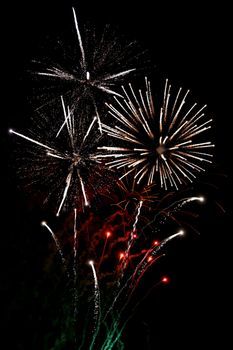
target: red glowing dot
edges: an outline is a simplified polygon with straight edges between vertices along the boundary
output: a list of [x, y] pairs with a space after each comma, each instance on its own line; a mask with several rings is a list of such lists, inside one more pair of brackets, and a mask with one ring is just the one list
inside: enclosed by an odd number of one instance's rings
[[120, 253], [119, 257], [120, 261], [124, 256], [124, 253]]
[[109, 231], [107, 232], [106, 233], [107, 238], [111, 236], [111, 234]]
[[159, 245], [159, 241], [157, 240], [156, 239], [153, 243], [154, 247], [155, 246]]
[[153, 259], [152, 256], [149, 256], [147, 260], [147, 262], [153, 261], [151, 260]]
[[169, 283], [169, 278], [165, 276], [166, 277], [164, 277], [160, 280], [164, 283]]
[[136, 239], [137, 237], [137, 235], [135, 234], [133, 234], [133, 238]]

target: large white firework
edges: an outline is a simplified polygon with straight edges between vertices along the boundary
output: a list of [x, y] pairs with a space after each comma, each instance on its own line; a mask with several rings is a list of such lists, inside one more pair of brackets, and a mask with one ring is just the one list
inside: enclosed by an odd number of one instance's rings
[[124, 170], [124, 174], [120, 177], [121, 179], [136, 170], [134, 177], [139, 184], [143, 179], [149, 185], [155, 182], [158, 174], [161, 187], [167, 189], [172, 187], [177, 189], [183, 183], [192, 182], [198, 172], [204, 171], [203, 165], [206, 163], [212, 163], [210, 149], [215, 146], [210, 142], [206, 140], [206, 131], [211, 128], [212, 119], [206, 118], [204, 112], [206, 105], [198, 108], [197, 103], [186, 106], [186, 99], [190, 90], [183, 92], [181, 87], [173, 97], [171, 94], [171, 85], [169, 85], [167, 79], [165, 84], [162, 104], [158, 113], [155, 109], [152, 97], [150, 82], [145, 77], [146, 91], [135, 91], [130, 83], [128, 89], [122, 87], [124, 96], [124, 100], [115, 97], [115, 104], [108, 104], [109, 112], [117, 122], [114, 126], [102, 124], [102, 129], [110, 136], [116, 139], [120, 140], [121, 144], [114, 146], [104, 146], [97, 148], [104, 152], [97, 155], [96, 159], [109, 160], [105, 163], [111, 168]]

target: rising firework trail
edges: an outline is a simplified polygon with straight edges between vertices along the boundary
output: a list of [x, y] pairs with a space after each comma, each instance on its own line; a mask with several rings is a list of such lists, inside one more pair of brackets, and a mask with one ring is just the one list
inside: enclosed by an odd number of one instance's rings
[[127, 247], [125, 252], [123, 256], [122, 266], [121, 271], [121, 277], [123, 277], [125, 268], [126, 268], [128, 262], [130, 250], [132, 247], [137, 237], [136, 233], [136, 229], [138, 221], [140, 216], [141, 210], [143, 203], [143, 201], [141, 200], [138, 205], [136, 214], [132, 229], [130, 233], [129, 238], [127, 243]]
[[90, 350], [93, 349], [94, 343], [95, 345], [95, 340], [99, 330], [100, 324], [101, 315], [100, 304], [100, 292], [99, 287], [98, 280], [94, 264], [93, 260], [89, 261], [89, 265], [91, 266], [93, 274], [94, 280], [94, 321], [93, 334], [93, 338], [90, 346]]
[[181, 230], [180, 231], [168, 237], [163, 240], [157, 245], [153, 244], [151, 248], [147, 251], [143, 258], [139, 263], [136, 268], [134, 274], [133, 272], [132, 280], [130, 288], [131, 288], [133, 292], [135, 288], [138, 284], [143, 275], [147, 269], [152, 263], [156, 261], [159, 256], [160, 250], [170, 241], [175, 238], [179, 236], [183, 236], [185, 231]]
[[[66, 268], [67, 267], [66, 264], [67, 266], [66, 260], [64, 256], [63, 251], [62, 249], [59, 241], [52, 229], [48, 226], [47, 222], [43, 221], [42, 220], [41, 224], [43, 227], [47, 227], [46, 228], [50, 233], [54, 241], [58, 252], [61, 258], [63, 266]], [[68, 275], [69, 277], [69, 274]]]
[[106, 234], [106, 236], [103, 249], [100, 260], [98, 266], [99, 269], [100, 267], [104, 257], [104, 253], [105, 255], [108, 240], [111, 235], [112, 234], [108, 231]]
[[[141, 235], [148, 227], [152, 227], [152, 225], [155, 225], [156, 221], [161, 215], [162, 213], [167, 218], [171, 217], [171, 214], [180, 210], [189, 203], [194, 202], [196, 201], [201, 203], [205, 202], [205, 198], [202, 196], [191, 196], [189, 197], [183, 198], [175, 201], [173, 202], [168, 206], [160, 210], [154, 215], [153, 219], [148, 222], [141, 230]], [[165, 220], [163, 220], [163, 223], [165, 223]]]
[[[136, 170], [134, 178], [139, 184], [143, 179], [148, 185], [156, 182], [156, 176], [158, 176], [161, 187], [167, 190], [169, 187], [177, 190], [182, 183], [191, 182], [196, 178], [196, 173], [206, 170], [200, 164], [211, 163], [212, 154], [208, 150], [215, 146], [210, 141], [206, 141], [203, 136], [211, 127], [212, 119], [205, 119], [205, 115], [203, 112], [206, 106], [197, 109], [197, 102], [189, 107], [184, 108], [189, 91], [182, 93], [181, 87], [173, 99], [171, 93], [171, 87], [166, 80], [162, 105], [159, 113], [156, 113], [152, 97], [150, 82], [145, 77], [146, 87], [145, 93], [141, 90], [137, 93], [130, 83], [128, 90], [123, 87], [124, 101], [115, 97], [115, 105], [108, 104], [109, 112], [117, 122], [117, 125], [113, 126], [102, 124], [102, 129], [110, 136], [121, 141], [121, 146], [106, 146], [98, 147], [103, 153], [96, 156], [97, 159], [110, 160], [106, 163], [110, 168], [121, 169], [128, 169], [120, 178], [121, 179]], [[195, 138], [200, 137], [200, 140]]]
[[77, 268], [77, 260], [78, 240], [77, 221], [77, 210], [75, 207], [74, 212], [74, 224], [73, 229], [74, 233], [73, 246], [73, 268], [74, 288], [74, 322], [75, 340], [75, 344], [77, 343], [76, 332], [76, 327], [78, 311], [78, 300], [77, 283], [78, 279]]

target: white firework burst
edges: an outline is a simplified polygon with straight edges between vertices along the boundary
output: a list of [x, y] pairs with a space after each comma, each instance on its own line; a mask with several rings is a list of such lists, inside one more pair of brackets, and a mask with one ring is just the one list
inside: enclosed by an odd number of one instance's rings
[[106, 27], [101, 35], [97, 34], [94, 29], [81, 32], [75, 10], [76, 9], [72, 8], [75, 30], [76, 32], [75, 39], [69, 51], [67, 45], [61, 45], [65, 58], [64, 62], [60, 64], [51, 60], [49, 63], [43, 58], [41, 62], [35, 61], [33, 62], [40, 65], [35, 75], [49, 79], [50, 93], [46, 98], [51, 100], [56, 99], [56, 90], [59, 90], [59, 95], [63, 95], [70, 98], [70, 106], [73, 107], [82, 99], [88, 100], [93, 107], [99, 123], [99, 128], [101, 132], [100, 114], [101, 104], [104, 93], [105, 97], [110, 95], [121, 96], [116, 90], [119, 83], [125, 81], [125, 77], [136, 70], [135, 65], [135, 57], [139, 56], [145, 52], [140, 53], [137, 48], [136, 42], [132, 42], [124, 43], [116, 39], [115, 35]]
[[120, 177], [121, 179], [137, 169], [134, 177], [138, 183], [144, 179], [148, 185], [156, 182], [156, 176], [159, 177], [161, 187], [167, 189], [170, 187], [178, 189], [179, 185], [188, 181], [191, 183], [198, 173], [205, 170], [201, 164], [212, 163], [210, 149], [215, 146], [209, 141], [206, 141], [205, 136], [206, 131], [211, 128], [212, 119], [206, 118], [204, 112], [206, 105], [199, 108], [196, 103], [186, 107], [186, 99], [190, 90], [183, 92], [181, 87], [173, 98], [171, 94], [171, 87], [166, 79], [162, 105], [157, 113], [155, 109], [152, 97], [150, 82], [145, 77], [146, 89], [144, 92], [140, 90], [136, 92], [130, 83], [128, 89], [123, 88], [124, 101], [115, 97], [115, 105], [108, 104], [109, 112], [118, 123], [113, 126], [102, 124], [102, 129], [110, 136], [116, 139], [120, 140], [121, 144], [116, 146], [108, 146], [98, 147], [103, 153], [97, 155], [96, 158], [104, 160], [109, 159], [106, 163], [110, 168], [121, 169], [127, 169], [124, 174]]
[[[79, 118], [75, 118], [69, 107], [65, 105], [63, 98], [61, 96], [64, 122], [62, 123], [56, 113], [53, 117], [52, 121], [49, 116], [45, 117], [44, 124], [41, 124], [43, 135], [35, 129], [31, 131], [28, 135], [10, 129], [9, 132], [30, 143], [32, 147], [26, 147], [26, 152], [30, 154], [29, 158], [30, 164], [25, 167], [28, 177], [32, 177], [34, 183], [38, 182], [40, 184], [47, 183], [48, 187], [48, 195], [57, 195], [59, 203], [57, 210], [56, 215], [59, 216], [66, 202], [70, 201], [72, 206], [78, 205], [76, 202], [80, 203], [85, 206], [89, 206], [90, 202], [88, 197], [91, 192], [97, 192], [97, 188], [101, 182], [103, 167], [97, 160], [93, 158], [100, 134], [95, 127], [97, 120], [97, 116], [94, 116], [91, 123], [86, 124], [85, 120], [90, 118], [83, 110]], [[37, 121], [40, 123], [42, 118]], [[95, 177], [95, 182], [92, 181]]]

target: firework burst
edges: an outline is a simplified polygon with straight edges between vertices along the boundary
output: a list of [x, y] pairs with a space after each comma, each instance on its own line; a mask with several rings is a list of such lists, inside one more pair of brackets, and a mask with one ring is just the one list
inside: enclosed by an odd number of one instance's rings
[[[161, 226], [156, 217], [146, 227], [142, 226], [140, 210], [143, 202], [139, 202], [133, 223], [130, 232], [124, 234], [122, 228], [124, 219], [122, 216], [122, 222], [116, 221], [118, 214], [114, 211], [107, 216], [104, 209], [104, 222], [94, 215], [88, 217], [86, 223], [76, 226], [77, 212], [72, 216], [72, 226], [69, 220], [67, 229], [73, 228], [73, 240], [71, 240], [71, 252], [73, 243], [73, 262], [72, 266], [67, 265], [67, 276], [73, 278], [75, 289], [74, 308], [76, 321], [75, 332], [76, 346], [82, 348], [82, 344], [90, 349], [112, 349], [117, 342], [121, 343], [122, 331], [135, 309], [131, 309], [136, 290], [147, 271], [166, 257], [166, 248], [173, 240], [183, 236], [185, 231], [166, 227], [164, 237], [155, 241], [156, 235], [151, 231], [151, 226]], [[45, 222], [41, 222], [51, 234], [56, 246], [57, 252], [61, 257], [63, 263], [67, 261], [69, 254], [64, 255], [56, 235]], [[178, 205], [185, 206], [193, 202], [203, 202], [204, 197], [188, 197], [170, 204], [169, 211]], [[169, 283], [169, 277], [158, 274], [153, 288], [165, 283]], [[149, 240], [145, 239], [145, 235], [138, 235], [138, 245], [132, 235], [136, 232], [137, 227], [146, 232]], [[122, 259], [119, 255], [123, 245], [125, 248]], [[107, 264], [101, 269], [101, 263], [107, 260]], [[89, 235], [86, 234], [86, 226], [88, 226]], [[91, 271], [86, 268], [89, 264]], [[84, 314], [89, 316], [85, 319]], [[138, 306], [141, 302], [137, 300]]]
[[117, 181], [117, 184], [121, 192], [121, 196], [122, 198], [116, 205], [121, 209], [130, 211], [130, 207], [131, 207], [135, 210], [139, 202], [142, 202], [144, 207], [150, 208], [150, 205], [156, 201], [157, 197], [153, 192], [154, 188], [154, 184], [149, 185], [137, 184], [134, 178], [133, 179], [129, 178], [125, 178]]
[[[109, 95], [121, 96], [117, 90], [117, 85], [121, 82], [125, 81], [125, 78], [136, 70], [135, 64], [135, 58], [145, 54], [138, 50], [136, 42], [121, 43], [120, 40], [116, 40], [116, 34], [111, 32], [107, 25], [101, 34], [87, 28], [82, 30], [80, 28], [76, 14], [75, 9], [72, 8], [75, 32], [74, 40], [72, 44], [72, 48], [68, 49], [67, 45], [63, 44], [62, 48], [65, 58], [65, 62], [61, 64], [42, 60], [41, 62], [33, 61], [38, 66], [36, 76], [47, 78], [49, 85], [48, 86], [50, 93], [47, 95], [46, 100], [50, 96], [51, 99], [56, 98], [56, 90], [59, 90], [59, 94], [63, 94], [68, 100], [73, 109], [77, 105], [80, 99], [85, 99], [94, 109], [99, 122], [100, 132], [101, 130], [100, 115], [99, 111], [104, 105], [101, 101]], [[64, 52], [67, 48], [68, 52]], [[52, 96], [54, 90], [54, 96]]]
[[[61, 97], [64, 123], [55, 115], [52, 120], [47, 116], [38, 120], [40, 124], [40, 131], [44, 131], [42, 135], [34, 129], [27, 135], [10, 129], [9, 132], [27, 141], [33, 147], [26, 147], [26, 152], [30, 153], [30, 172], [26, 166], [27, 175], [33, 176], [33, 182], [38, 182], [40, 185], [44, 181], [49, 189], [48, 198], [52, 195], [56, 195], [59, 204], [55, 215], [59, 216], [64, 206], [69, 206], [65, 204], [70, 202], [72, 207], [89, 206], [90, 204], [89, 196], [93, 196], [102, 187], [101, 182], [103, 167], [93, 156], [96, 148], [96, 144], [101, 136], [96, 130], [97, 116], [94, 116], [90, 124], [85, 123], [86, 118], [81, 115], [75, 118], [74, 114], [64, 102], [63, 97]], [[86, 111], [80, 114], [88, 113], [87, 108]], [[95, 177], [95, 181], [89, 180]]]
[[102, 129], [110, 136], [121, 141], [121, 146], [106, 146], [98, 147], [98, 149], [108, 153], [96, 155], [96, 159], [110, 159], [106, 164], [111, 168], [119, 169], [127, 167], [127, 171], [119, 178], [121, 179], [133, 171], [137, 170], [133, 178], [139, 183], [144, 179], [149, 186], [156, 181], [156, 175], [158, 174], [161, 187], [166, 189], [171, 188], [177, 189], [183, 183], [192, 182], [197, 173], [206, 170], [199, 164], [211, 163], [212, 155], [209, 150], [214, 146], [211, 142], [203, 139], [207, 130], [211, 128], [212, 119], [205, 119], [205, 115], [203, 111], [207, 105], [200, 108], [195, 103], [185, 108], [186, 99], [189, 93], [189, 90], [183, 93], [181, 87], [173, 99], [171, 93], [171, 87], [166, 80], [162, 105], [158, 114], [154, 107], [152, 96], [150, 82], [146, 79], [146, 92], [141, 90], [137, 93], [130, 83], [128, 89], [123, 88], [124, 102], [115, 96], [115, 105], [108, 104], [109, 112], [119, 124], [112, 126], [103, 124]]

